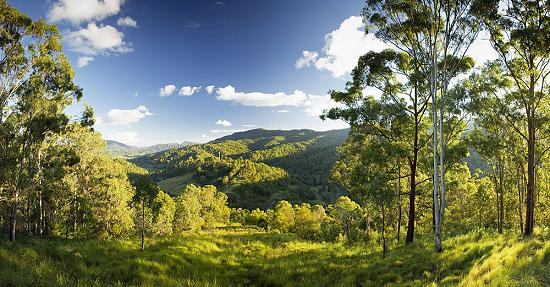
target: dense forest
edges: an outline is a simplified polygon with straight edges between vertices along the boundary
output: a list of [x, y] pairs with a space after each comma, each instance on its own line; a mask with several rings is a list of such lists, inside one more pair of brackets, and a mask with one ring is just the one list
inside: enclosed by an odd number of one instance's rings
[[284, 131], [255, 129], [220, 138], [209, 143], [174, 149], [130, 159], [130, 161], [150, 171], [152, 176], [169, 194], [178, 195], [186, 184], [195, 183], [202, 185], [211, 184], [228, 194], [230, 206], [252, 209], [257, 208], [272, 208], [276, 202], [285, 199], [295, 203], [329, 204], [341, 195], [345, 195], [346, 191], [329, 177], [332, 167], [338, 157], [336, 148], [345, 141], [349, 130], [339, 130], [324, 132], [318, 132], [310, 130], [296, 130]]
[[[392, 47], [361, 56], [344, 90], [329, 91], [338, 106], [325, 111], [320, 118], [347, 121], [351, 129], [322, 132], [307, 130], [276, 131], [259, 129], [236, 133], [204, 144], [156, 147], [150, 150], [128, 149], [109, 150], [101, 134], [94, 130], [94, 109], [86, 104], [76, 117], [64, 112], [71, 104], [85, 100], [85, 93], [75, 82], [75, 72], [62, 52], [61, 37], [56, 25], [33, 19], [0, 0], [0, 232], [0, 286], [112, 286], [149, 285], [183, 286], [296, 286], [381, 286], [386, 285], [431, 286], [550, 286], [550, 100], [550, 1], [517, 0], [509, 1], [456, 0], [448, 1], [367, 0], [362, 15], [366, 30]], [[498, 56], [497, 60], [476, 64], [467, 51], [480, 34], [486, 35]], [[367, 88], [379, 90], [379, 95], [368, 95]]]

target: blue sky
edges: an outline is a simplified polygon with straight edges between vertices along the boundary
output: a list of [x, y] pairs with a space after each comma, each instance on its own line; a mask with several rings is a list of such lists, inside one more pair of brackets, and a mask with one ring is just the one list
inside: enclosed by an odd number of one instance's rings
[[[107, 0], [50, 0], [46, 1], [8, 0], [9, 3], [34, 18], [44, 18], [58, 26], [63, 36], [64, 51], [69, 57], [77, 74], [76, 81], [84, 90], [84, 102], [93, 106], [98, 120], [96, 128], [105, 138], [142, 146], [160, 143], [181, 142], [185, 140], [204, 142], [236, 131], [254, 128], [281, 129], [303, 128], [324, 130], [348, 127], [344, 122], [321, 121], [318, 116], [322, 110], [335, 105], [326, 94], [331, 89], [343, 89], [357, 58], [368, 50], [381, 50], [386, 46], [371, 35], [363, 35], [359, 16], [364, 0], [205, 0], [183, 1]], [[78, 114], [81, 104], [69, 108], [69, 113]]]

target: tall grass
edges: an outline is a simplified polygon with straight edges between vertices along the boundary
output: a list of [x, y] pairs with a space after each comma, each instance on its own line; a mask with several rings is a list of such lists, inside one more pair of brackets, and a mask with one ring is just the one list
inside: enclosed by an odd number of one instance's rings
[[0, 286], [385, 286], [550, 286], [550, 242], [547, 230], [527, 240], [511, 234], [499, 235], [479, 231], [451, 238], [444, 242], [445, 252], [433, 253], [431, 240], [422, 240], [410, 246], [398, 246], [392, 249], [386, 259], [382, 259], [379, 248], [358, 244], [309, 242], [297, 239], [293, 235], [269, 233], [252, 229], [234, 229], [195, 233], [187, 233], [167, 238], [149, 240], [145, 251], [140, 250], [139, 240], [94, 240], [76, 241], [28, 239], [13, 244], [6, 242], [0, 243]]

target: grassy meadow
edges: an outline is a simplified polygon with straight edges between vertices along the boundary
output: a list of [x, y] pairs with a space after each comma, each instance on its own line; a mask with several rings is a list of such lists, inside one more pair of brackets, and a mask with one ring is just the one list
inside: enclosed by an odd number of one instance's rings
[[381, 249], [357, 244], [307, 242], [287, 234], [269, 233], [254, 229], [234, 228], [195, 233], [186, 233], [171, 237], [147, 240], [146, 251], [141, 251], [139, 239], [115, 240], [62, 240], [34, 239], [22, 240], [14, 244], [2, 242], [0, 246], [0, 281], [2, 286], [550, 286], [550, 242], [547, 232], [540, 232], [533, 237], [524, 240], [512, 234], [497, 235], [478, 232], [447, 239], [444, 243], [446, 250], [441, 253], [433, 252], [429, 237], [408, 247], [400, 246], [392, 248], [386, 258], [381, 259]]

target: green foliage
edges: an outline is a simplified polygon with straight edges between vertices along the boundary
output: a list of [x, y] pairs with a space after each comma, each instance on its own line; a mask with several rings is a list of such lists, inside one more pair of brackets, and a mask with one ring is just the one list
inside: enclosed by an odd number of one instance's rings
[[188, 230], [194, 230], [202, 228], [208, 229], [227, 224], [230, 216], [230, 210], [227, 206], [227, 196], [223, 193], [216, 190], [216, 187], [209, 185], [202, 187], [192, 185], [188, 185], [180, 196], [176, 197], [176, 209], [174, 223], [177, 231]]
[[313, 207], [306, 203], [299, 205], [294, 206], [294, 223], [293, 232], [297, 234], [300, 238], [309, 239], [319, 239], [321, 236], [321, 225], [327, 218], [325, 213], [325, 209], [320, 205], [316, 205]]
[[343, 196], [338, 199], [334, 205], [327, 208], [328, 214], [341, 226], [342, 230], [347, 237], [355, 221], [359, 218], [361, 210], [360, 206], [349, 198]]
[[172, 234], [173, 230], [173, 224], [176, 208], [176, 204], [174, 200], [167, 194], [161, 191], [155, 197], [152, 208], [154, 215], [152, 230], [153, 234], [159, 236]]
[[288, 232], [293, 227], [295, 223], [294, 221], [295, 217], [294, 210], [291, 204], [287, 201], [282, 200], [275, 205], [274, 210], [273, 217], [270, 222], [270, 226], [274, 229], [278, 230], [282, 232]]

